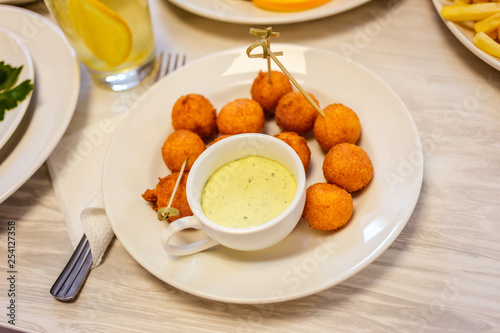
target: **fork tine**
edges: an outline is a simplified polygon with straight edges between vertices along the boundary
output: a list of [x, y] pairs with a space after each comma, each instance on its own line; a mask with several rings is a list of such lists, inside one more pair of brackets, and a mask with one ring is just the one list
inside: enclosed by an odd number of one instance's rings
[[57, 279], [51, 289], [50, 292], [56, 299], [64, 301], [70, 301], [74, 299], [86, 278], [90, 270], [92, 262], [92, 256], [89, 243], [85, 235], [83, 235], [78, 245], [70, 259]]
[[[162, 77], [167, 75], [170, 71], [171, 61], [172, 55], [173, 54], [169, 53], [166, 60], [166, 66], [164, 72], [162, 73]], [[174, 65], [175, 67], [175, 64]]]
[[186, 59], [186, 55], [172, 54], [173, 53], [164, 54], [162, 51], [160, 54], [160, 58], [159, 62], [158, 71], [154, 80], [157, 81], [163, 77], [185, 65]]
[[158, 70], [155, 77], [155, 82], [159, 80], [162, 76], [162, 70], [164, 63], [164, 54], [162, 51], [159, 56], [159, 59]]

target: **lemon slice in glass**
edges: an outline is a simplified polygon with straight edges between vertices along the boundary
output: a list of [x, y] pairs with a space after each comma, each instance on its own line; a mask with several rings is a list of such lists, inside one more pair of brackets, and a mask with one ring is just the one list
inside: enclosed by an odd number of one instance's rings
[[132, 32], [126, 21], [118, 14], [97, 0], [68, 0], [68, 7], [69, 14], [78, 34], [93, 54], [110, 66], [117, 66], [123, 63], [130, 55], [132, 48]]

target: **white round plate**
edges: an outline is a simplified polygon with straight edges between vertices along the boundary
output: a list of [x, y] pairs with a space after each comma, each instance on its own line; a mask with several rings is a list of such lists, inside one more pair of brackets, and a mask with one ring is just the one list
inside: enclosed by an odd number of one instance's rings
[[475, 33], [472, 29], [466, 27], [466, 26], [443, 19], [440, 13], [443, 6], [452, 4], [450, 1], [444, 0], [432, 0], [434, 6], [438, 14], [443, 20], [445, 24], [448, 28], [459, 41], [474, 54], [482, 60], [496, 69], [500, 71], [500, 59], [489, 54], [476, 47], [473, 40]]
[[308, 10], [293, 12], [278, 12], [265, 10], [255, 6], [250, 1], [240, 0], [215, 0], [211, 1], [203, 0], [168, 0], [177, 6], [195, 14], [212, 19], [220, 21], [243, 24], [282, 24], [302, 22], [318, 19], [341, 13], [359, 6], [372, 0], [333, 0], [323, 5]]
[[[313, 231], [304, 220], [299, 221], [298, 226], [285, 240], [268, 249], [252, 252], [240, 252], [219, 246], [207, 251], [188, 256], [178, 257], [168, 255], [160, 244], [160, 233], [166, 224], [158, 221], [155, 213], [141, 195], [147, 188], [154, 188], [159, 178], [170, 174], [161, 157], [161, 145], [172, 131], [170, 113], [172, 106], [180, 96], [191, 93], [201, 94], [208, 98], [218, 110], [227, 103], [237, 98], [250, 98], [250, 87], [259, 70], [266, 70], [266, 60], [248, 58], [244, 48], [231, 49], [204, 58], [190, 64], [167, 76], [150, 90], [123, 121], [112, 140], [105, 163], [103, 177], [103, 190], [106, 209], [116, 236], [133, 258], [154, 275], [173, 286], [198, 296], [219, 301], [239, 303], [260, 303], [284, 301], [312, 294], [335, 285], [358, 272], [378, 257], [396, 238], [410, 218], [420, 192], [423, 170], [422, 149], [418, 133], [408, 110], [391, 88], [362, 66], [329, 52], [311, 48], [275, 43], [274, 50], [285, 52], [280, 60], [306, 90], [314, 94], [322, 107], [332, 103], [342, 103], [352, 108], [359, 116], [362, 126], [362, 136], [358, 144], [367, 151], [373, 162], [375, 174], [369, 185], [359, 193], [354, 194], [354, 213], [349, 223], [337, 232]], [[307, 173], [307, 185], [323, 181], [322, 166], [325, 154], [310, 134], [308, 144], [312, 153], [312, 161]], [[271, 119], [266, 125], [265, 133], [274, 134], [280, 131]], [[201, 237], [195, 233], [185, 232], [185, 238]]]
[[59, 28], [45, 18], [31, 11], [18, 7], [0, 5], [0, 25], [15, 34], [27, 48], [34, 64], [36, 81], [32, 99], [24, 117], [17, 129], [9, 140], [0, 151], [0, 203], [4, 201], [31, 177], [35, 172], [46, 160], [64, 133], [72, 117], [78, 97], [80, 84], [80, 74], [79, 65], [74, 52], [67, 42]]
[[[27, 49], [18, 37], [14, 34], [0, 26], [0, 45], [3, 45], [0, 49], [0, 62], [3, 61], [5, 65], [9, 65], [14, 68], [23, 67], [15, 84], [13, 87], [26, 80], [30, 80], [34, 85], [34, 69], [31, 57]], [[0, 123], [0, 150], [14, 132], [24, 115], [31, 100], [32, 92], [30, 92], [26, 98], [22, 101], [13, 109], [5, 111], [4, 119]]]

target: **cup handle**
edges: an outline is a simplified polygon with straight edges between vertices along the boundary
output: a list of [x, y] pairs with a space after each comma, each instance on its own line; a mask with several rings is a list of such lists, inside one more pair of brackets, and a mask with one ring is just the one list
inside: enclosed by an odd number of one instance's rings
[[187, 255], [199, 252], [214, 246], [219, 243], [213, 239], [209, 237], [205, 238], [205, 239], [188, 244], [182, 245], [171, 245], [170, 242], [171, 237], [177, 233], [187, 228], [202, 229], [202, 226], [199, 220], [194, 216], [189, 216], [176, 220], [172, 222], [162, 231], [161, 236], [161, 243], [165, 251], [173, 255]]

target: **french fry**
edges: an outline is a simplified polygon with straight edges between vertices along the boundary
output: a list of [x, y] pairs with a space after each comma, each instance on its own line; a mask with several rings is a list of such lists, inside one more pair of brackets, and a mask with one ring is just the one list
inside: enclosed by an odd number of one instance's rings
[[474, 44], [480, 49], [489, 54], [500, 58], [500, 44], [498, 43], [486, 34], [484, 32], [480, 32], [475, 35], [474, 40]]
[[453, 4], [454, 5], [466, 5], [470, 4], [470, 0], [455, 0]]
[[444, 6], [441, 11], [441, 14], [444, 19], [455, 22], [460, 21], [474, 21], [481, 20], [485, 19], [490, 16], [500, 12], [500, 3], [496, 2], [492, 2], [490, 3], [481, 3], [465, 5], [456, 5]]
[[498, 32], [495, 28], [495, 30], [488, 32], [486, 32], [487, 35], [494, 40], [496, 40], [498, 36]]
[[443, 18], [449, 21], [467, 23], [462, 26], [469, 28], [476, 33], [473, 39], [475, 46], [487, 53], [493, 56], [500, 58], [500, 0], [448, 0], [453, 2], [453, 4], [442, 7], [441, 14]]
[[500, 25], [500, 12], [499, 12], [475, 23], [474, 26], [476, 33], [483, 32], [487, 33], [496, 30]]

